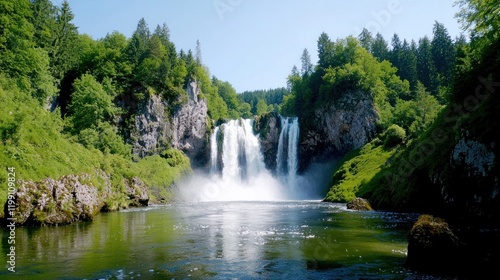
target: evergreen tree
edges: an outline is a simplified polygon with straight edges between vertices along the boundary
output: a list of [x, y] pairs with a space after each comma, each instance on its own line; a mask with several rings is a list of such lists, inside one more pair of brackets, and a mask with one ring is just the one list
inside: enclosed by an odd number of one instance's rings
[[375, 38], [372, 43], [370, 51], [371, 51], [372, 55], [379, 59], [379, 61], [388, 60], [389, 58], [388, 44], [380, 33], [377, 33]]
[[312, 73], [313, 69], [313, 66], [311, 62], [311, 58], [307, 49], [304, 49], [301, 57], [301, 61], [302, 65], [301, 68], [301, 72], [302, 76], [308, 76]]
[[201, 65], [202, 63], [202, 57], [201, 44], [199, 40], [197, 40], [196, 43], [196, 53], [195, 60], [198, 65]]
[[454, 45], [452, 40], [443, 24], [435, 22], [433, 30], [433, 39], [431, 43], [433, 58], [436, 69], [441, 78], [440, 84], [444, 86], [450, 86], [451, 84], [454, 66], [455, 54]]
[[55, 35], [53, 39], [52, 47], [50, 48], [49, 53], [51, 60], [51, 70], [55, 78], [59, 80], [63, 78], [67, 71], [77, 64], [79, 58], [76, 54], [79, 52], [77, 38], [78, 40], [78, 34], [76, 26], [72, 22], [74, 16], [68, 2], [64, 0], [61, 7], [58, 12], [56, 18], [56, 24]]
[[405, 39], [403, 42], [402, 49], [400, 55], [401, 55], [399, 59], [401, 68], [401, 78], [408, 80], [410, 84], [410, 89], [415, 89], [417, 85], [418, 78], [417, 73], [417, 66], [416, 45], [414, 41], [409, 45]]
[[390, 61], [397, 69], [401, 68], [400, 62], [399, 59], [401, 57], [401, 53], [402, 45], [401, 41], [398, 35], [396, 34], [394, 34], [391, 42], [392, 48], [389, 54]]
[[428, 37], [426, 36], [419, 40], [419, 44], [417, 52], [417, 68], [418, 78], [425, 88], [426, 88], [435, 96], [438, 94], [437, 83], [436, 79], [437, 75], [432, 53], [431, 43]]
[[52, 44], [56, 30], [56, 19], [57, 11], [56, 7], [52, 4], [50, 0], [32, 0], [32, 8], [33, 12], [32, 23], [34, 27], [34, 41], [36, 46], [46, 49], [48, 52]]
[[358, 40], [359, 40], [362, 47], [369, 51], [372, 49], [372, 46], [374, 42], [374, 39], [371, 33], [365, 28], [364, 27], [362, 31], [358, 36]]
[[318, 45], [318, 55], [319, 59], [318, 63], [320, 67], [325, 68], [332, 64], [333, 58], [334, 49], [334, 45], [327, 34], [323, 32], [320, 36], [318, 40], [317, 47]]

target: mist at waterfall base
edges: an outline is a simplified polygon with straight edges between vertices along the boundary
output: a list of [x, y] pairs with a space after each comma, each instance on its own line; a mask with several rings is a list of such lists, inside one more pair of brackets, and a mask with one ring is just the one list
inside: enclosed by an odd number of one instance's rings
[[258, 135], [253, 134], [253, 120], [232, 120], [215, 128], [210, 140], [211, 155], [210, 160], [210, 171], [195, 170], [193, 175], [180, 182], [175, 190], [175, 197], [182, 201], [264, 201], [287, 200], [315, 200], [322, 199], [325, 192], [324, 188], [327, 184], [332, 170], [332, 164], [315, 164], [301, 175], [297, 174], [298, 164], [298, 147], [299, 131], [298, 118], [281, 117], [281, 129], [276, 160], [276, 170], [272, 172], [266, 168], [260, 146]]

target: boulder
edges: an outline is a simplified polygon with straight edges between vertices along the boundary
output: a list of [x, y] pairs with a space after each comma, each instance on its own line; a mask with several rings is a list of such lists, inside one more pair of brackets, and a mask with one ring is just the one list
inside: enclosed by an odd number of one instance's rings
[[148, 189], [146, 185], [142, 180], [137, 177], [132, 178], [126, 181], [126, 185], [127, 195], [130, 201], [130, 206], [138, 207], [143, 206], [147, 206], [149, 202], [149, 200]]
[[460, 262], [460, 242], [458, 237], [453, 233], [448, 224], [443, 219], [429, 215], [421, 215], [411, 229], [408, 240], [408, 252], [406, 261], [406, 265], [412, 268], [424, 271], [435, 272], [444, 272], [450, 270]]
[[356, 198], [348, 203], [347, 204], [347, 209], [361, 211], [366, 211], [373, 210], [368, 200], [361, 198]]

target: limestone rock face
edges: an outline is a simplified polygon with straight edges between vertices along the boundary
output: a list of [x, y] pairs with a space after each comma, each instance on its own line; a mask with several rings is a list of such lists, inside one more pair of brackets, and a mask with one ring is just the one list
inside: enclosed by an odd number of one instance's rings
[[134, 122], [134, 127], [132, 132], [133, 150], [133, 154], [142, 158], [146, 156], [159, 153], [168, 146], [169, 139], [172, 135], [171, 126], [167, 111], [167, 103], [161, 99], [161, 97], [157, 95], [152, 95], [149, 99], [138, 106], [138, 113], [135, 117]]
[[443, 202], [448, 211], [458, 213], [472, 217], [480, 217], [492, 221], [497, 220], [500, 213], [500, 177], [497, 154], [498, 150], [496, 142], [486, 142], [477, 140], [472, 134], [463, 128], [460, 136], [456, 141], [449, 154], [449, 164], [440, 171], [430, 175], [430, 180], [439, 189], [439, 193]]
[[299, 150], [299, 155], [300, 163], [299, 170], [304, 170], [312, 161], [321, 160], [336, 155], [342, 155], [354, 149], [360, 148], [371, 140], [376, 135], [376, 123], [379, 117], [370, 93], [362, 91], [345, 92], [337, 100], [332, 101], [317, 109], [314, 113], [312, 119], [307, 121], [301, 120], [301, 140]]
[[281, 129], [281, 117], [278, 113], [274, 112], [270, 112], [259, 117], [257, 117], [254, 123], [254, 129], [259, 135], [260, 143], [261, 147], [261, 151], [264, 157], [264, 161], [267, 169], [272, 171], [276, 170], [277, 164], [276, 159], [278, 150], [279, 140]]
[[206, 100], [199, 97], [201, 90], [196, 80], [192, 80], [188, 85], [186, 90], [187, 95], [183, 95], [179, 97], [175, 104], [170, 104], [162, 99], [160, 95], [151, 95], [149, 99], [139, 105], [134, 120], [134, 126], [132, 130], [130, 140], [133, 146], [133, 154], [141, 158], [150, 155], [158, 154], [171, 147], [181, 150], [190, 158], [192, 163], [197, 166], [202, 166], [206, 164], [208, 160], [208, 152], [207, 145], [210, 131], [209, 126], [208, 108]]
[[199, 99], [198, 96], [201, 91], [196, 81], [192, 81], [187, 87], [187, 92], [189, 97], [188, 101], [177, 110], [175, 112], [173, 117], [172, 126], [173, 137], [172, 138], [172, 146], [182, 151], [190, 158], [192, 163], [196, 166], [202, 166], [207, 165], [209, 153], [208, 141], [209, 137], [208, 116], [208, 108], [206, 99]]
[[80, 176], [74, 175], [64, 176], [56, 180], [50, 178], [37, 182], [29, 181], [20, 183], [16, 195], [15, 193], [16, 209], [13, 216], [18, 224], [30, 223], [37, 224], [67, 224], [78, 221], [92, 220], [94, 216], [100, 211], [104, 204], [104, 197], [99, 195], [97, 189], [88, 182], [89, 176], [85, 174]]

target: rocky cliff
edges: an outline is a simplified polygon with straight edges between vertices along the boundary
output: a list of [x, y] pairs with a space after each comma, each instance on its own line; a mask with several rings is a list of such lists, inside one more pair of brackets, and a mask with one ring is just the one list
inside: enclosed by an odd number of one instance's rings
[[373, 98], [369, 92], [360, 91], [346, 92], [336, 99], [316, 109], [310, 118], [300, 120], [301, 132], [300, 138], [299, 155], [300, 162], [299, 170], [303, 172], [312, 162], [325, 159], [337, 155], [342, 155], [354, 149], [360, 148], [371, 140], [376, 135], [376, 123], [378, 119], [378, 114], [374, 104]]
[[131, 133], [132, 137], [133, 153], [141, 158], [151, 155], [159, 153], [167, 148], [169, 141], [172, 137], [171, 123], [169, 118], [167, 109], [168, 105], [159, 95], [153, 95], [145, 101], [138, 105], [137, 113], [135, 116], [133, 129]]
[[196, 166], [203, 166], [207, 164], [209, 155], [209, 151], [207, 147], [210, 133], [209, 126], [208, 108], [206, 99], [199, 98], [201, 90], [196, 81], [192, 81], [187, 85], [188, 101], [177, 109], [174, 114], [171, 129], [173, 133], [172, 142], [172, 147], [181, 150], [190, 158], [192, 163]]
[[153, 95], [147, 100], [140, 104], [133, 120], [134, 124], [131, 135], [131, 140], [133, 147], [133, 154], [141, 158], [150, 155], [157, 154], [171, 147], [181, 150], [190, 158], [192, 163], [196, 166], [202, 166], [206, 164], [208, 157], [206, 146], [208, 142], [209, 132], [208, 119], [208, 107], [205, 99], [200, 98], [201, 90], [196, 80], [192, 80], [187, 86], [186, 91], [187, 95], [181, 96], [176, 102], [176, 104], [170, 104], [162, 99], [159, 95]]
[[256, 118], [254, 124], [254, 129], [256, 133], [259, 133], [260, 144], [261, 146], [261, 151], [264, 157], [264, 161], [267, 169], [270, 170], [275, 171], [277, 166], [277, 161], [276, 161], [278, 149], [279, 140], [281, 129], [281, 117], [278, 113], [274, 112], [270, 112]]

